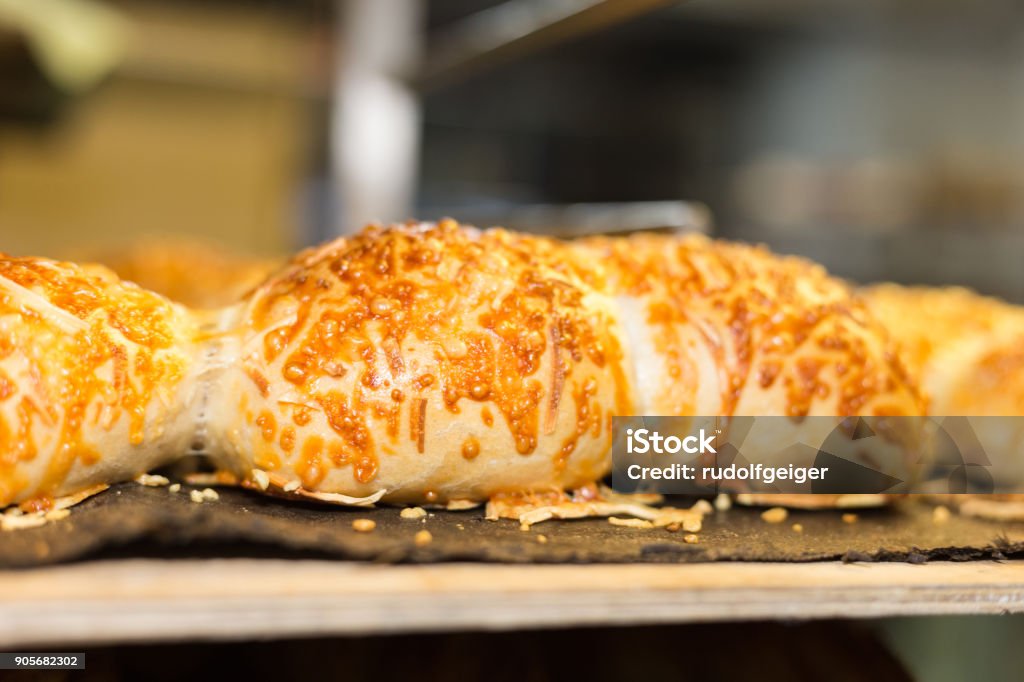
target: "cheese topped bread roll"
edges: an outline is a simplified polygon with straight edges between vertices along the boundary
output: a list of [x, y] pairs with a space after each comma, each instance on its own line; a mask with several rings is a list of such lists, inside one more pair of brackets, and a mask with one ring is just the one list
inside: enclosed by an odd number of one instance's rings
[[883, 284], [865, 289], [863, 294], [871, 310], [901, 344], [907, 363], [918, 376], [930, 402], [930, 414], [964, 416], [1024, 416], [1024, 308], [978, 294], [962, 287], [908, 287], [892, 284]]
[[917, 390], [904, 371], [886, 334], [844, 285], [805, 261], [778, 257], [762, 249], [695, 238], [647, 236], [568, 243], [496, 230], [479, 231], [447, 222], [375, 228], [304, 254], [255, 293], [231, 325], [238, 358], [215, 383], [217, 414], [209, 431], [223, 435], [219, 447], [242, 476], [254, 469], [268, 472], [275, 484], [358, 497], [384, 491], [384, 500], [403, 502], [482, 500], [501, 492], [568, 488], [599, 479], [609, 471], [612, 415], [920, 415], [924, 408]]
[[105, 265], [115, 272], [118, 276], [184, 305], [195, 308], [212, 309], [234, 304], [282, 266], [285, 259], [260, 258], [238, 253], [211, 243], [182, 237], [148, 237], [117, 247], [91, 252], [89, 260]]
[[122, 281], [100, 266], [81, 266], [38, 258], [0, 257], [0, 506], [32, 499], [44, 507], [55, 497], [79, 492], [93, 485], [125, 480], [183, 455], [189, 448], [196, 420], [193, 408], [197, 391], [194, 344], [197, 328], [188, 313], [159, 296]]
[[500, 231], [482, 232], [450, 223], [374, 228], [308, 252], [254, 293], [236, 320], [239, 361], [216, 382], [218, 414], [210, 432], [223, 433], [222, 447], [243, 471], [262, 468], [276, 481], [301, 483], [302, 489], [365, 496], [386, 489], [386, 500], [415, 502], [484, 499], [498, 492], [573, 487], [597, 480], [608, 471], [611, 415], [634, 412], [634, 386], [627, 373], [632, 362], [620, 340], [624, 337], [609, 300], [570, 273], [560, 272], [530, 251], [529, 242]]
[[[929, 400], [929, 414], [939, 417], [1024, 417], [1024, 308], [957, 287], [908, 287], [892, 284], [884, 284], [865, 289], [864, 296], [873, 312], [902, 344], [907, 362], [920, 380]], [[981, 446], [981, 453], [974, 453], [974, 442], [965, 445], [972, 457], [983, 458], [987, 466], [972, 475], [985, 477], [1001, 491], [1019, 490], [1024, 483], [1024, 419], [973, 419], [972, 434]], [[1019, 518], [1024, 515], [1020, 509], [1002, 509], [990, 505], [978, 515]], [[953, 479], [950, 492], [964, 492], [964, 481]], [[1009, 497], [1019, 501], [1024, 495], [1011, 493]]]

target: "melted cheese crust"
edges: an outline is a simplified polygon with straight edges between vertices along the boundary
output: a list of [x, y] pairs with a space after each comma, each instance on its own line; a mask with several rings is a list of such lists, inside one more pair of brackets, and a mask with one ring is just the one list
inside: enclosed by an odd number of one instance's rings
[[[674, 415], [781, 415], [800, 418], [809, 415], [920, 415], [924, 409], [922, 396], [906, 370], [894, 342], [843, 282], [829, 276], [822, 267], [799, 258], [778, 256], [761, 247], [711, 240], [698, 235], [679, 237], [643, 234], [624, 239], [590, 238], [572, 247], [584, 253], [580, 270], [597, 285], [618, 298], [621, 307], [645, 323], [648, 353], [635, 353], [639, 363], [653, 363], [657, 368], [646, 373], [661, 380], [645, 389], [644, 413]], [[599, 270], [587, 265], [595, 261], [604, 264]]]

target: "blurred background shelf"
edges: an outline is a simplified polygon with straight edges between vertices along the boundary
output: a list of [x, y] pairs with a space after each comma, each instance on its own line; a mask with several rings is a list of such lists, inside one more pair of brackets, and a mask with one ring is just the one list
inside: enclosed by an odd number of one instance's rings
[[[573, 214], [573, 232], [605, 228], [623, 205], [700, 205], [700, 222], [717, 235], [767, 243], [779, 250], [811, 256], [852, 280], [962, 284], [1024, 302], [1024, 286], [1015, 258], [1024, 240], [1024, 7], [1009, 0], [917, 2], [702, 0], [559, 0], [218, 0], [210, 2], [45, 0], [37, 3], [0, 0], [0, 248], [8, 252], [76, 256], [84, 245], [119, 243], [149, 233], [200, 237], [257, 254], [279, 254], [354, 229], [367, 221], [441, 216], [550, 232], [564, 227], [566, 208], [582, 204], [607, 210]], [[631, 213], [628, 227], [662, 227]]]

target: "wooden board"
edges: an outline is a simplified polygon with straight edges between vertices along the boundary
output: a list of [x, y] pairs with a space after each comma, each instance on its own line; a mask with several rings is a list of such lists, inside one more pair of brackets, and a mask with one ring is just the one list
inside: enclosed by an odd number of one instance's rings
[[1024, 612], [1024, 561], [933, 562], [928, 564], [756, 563], [668, 565], [507, 565], [461, 564], [391, 566], [316, 560], [194, 559], [177, 561], [136, 559], [84, 563], [20, 571], [0, 572], [0, 641], [4, 648], [51, 645], [441, 631], [671, 623], [763, 619], [852, 618], [932, 614], [983, 614]]

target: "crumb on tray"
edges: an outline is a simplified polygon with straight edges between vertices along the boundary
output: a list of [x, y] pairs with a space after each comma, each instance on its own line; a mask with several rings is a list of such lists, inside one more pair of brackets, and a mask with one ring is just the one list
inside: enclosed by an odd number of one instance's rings
[[353, 521], [351, 525], [356, 532], [365, 533], [373, 532], [376, 527], [376, 522], [371, 519], [360, 518]]
[[160, 487], [169, 485], [170, 483], [169, 479], [161, 475], [145, 474], [141, 474], [135, 478], [136, 482], [144, 486], [151, 487]]
[[654, 524], [650, 521], [644, 519], [634, 518], [625, 518], [612, 516], [608, 518], [608, 522], [612, 525], [616, 526], [640, 529], [649, 529], [654, 527]]
[[267, 490], [270, 484], [270, 478], [266, 471], [259, 469], [252, 469], [251, 476], [252, 480], [260, 490]]

